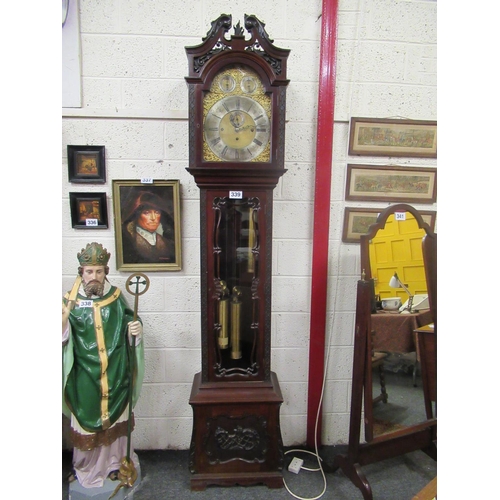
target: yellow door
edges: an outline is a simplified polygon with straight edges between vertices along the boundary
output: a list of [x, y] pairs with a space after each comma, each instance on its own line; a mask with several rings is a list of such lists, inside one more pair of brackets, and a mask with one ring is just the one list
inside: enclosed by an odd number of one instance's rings
[[372, 276], [375, 280], [375, 293], [379, 295], [381, 299], [396, 296], [400, 297], [403, 303], [408, 299], [408, 295], [403, 288], [389, 288], [389, 281], [395, 272], [409, 290], [412, 295], [427, 293], [427, 288], [422, 250], [422, 239], [426, 232], [419, 227], [413, 215], [408, 212], [404, 212], [400, 214], [391, 214], [387, 220], [384, 229], [379, 230], [376, 236], [370, 242], [370, 263]]

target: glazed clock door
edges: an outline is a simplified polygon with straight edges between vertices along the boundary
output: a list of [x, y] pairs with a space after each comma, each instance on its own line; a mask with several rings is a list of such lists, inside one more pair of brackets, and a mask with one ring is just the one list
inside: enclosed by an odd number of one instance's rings
[[207, 252], [210, 259], [208, 285], [208, 318], [209, 328], [208, 357], [208, 379], [213, 381], [254, 380], [263, 380], [265, 376], [265, 367], [270, 363], [264, 358], [265, 320], [265, 253], [261, 252], [266, 247], [263, 212], [266, 202], [266, 192], [249, 192], [247, 189], [241, 197], [231, 199], [229, 191], [211, 192], [207, 199], [209, 217], [207, 223], [209, 230], [208, 247]]

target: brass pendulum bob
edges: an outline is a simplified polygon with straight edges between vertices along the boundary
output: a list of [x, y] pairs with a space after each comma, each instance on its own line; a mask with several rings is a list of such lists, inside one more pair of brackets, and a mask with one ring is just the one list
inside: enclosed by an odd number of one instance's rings
[[241, 352], [240, 337], [241, 309], [242, 303], [240, 299], [241, 295], [241, 292], [238, 287], [233, 287], [233, 291], [231, 303], [231, 359], [240, 359], [242, 356]]
[[222, 290], [221, 294], [221, 298], [219, 302], [219, 319], [220, 327], [218, 337], [218, 344], [220, 349], [227, 349], [229, 345], [229, 337], [228, 333], [229, 323], [229, 291], [225, 282], [222, 281], [220, 282]]
[[255, 244], [255, 227], [254, 216], [255, 210], [251, 208], [249, 210], [249, 228], [248, 239], [249, 237], [248, 244], [248, 262], [247, 271], [253, 273], [255, 270], [255, 265], [253, 251]]

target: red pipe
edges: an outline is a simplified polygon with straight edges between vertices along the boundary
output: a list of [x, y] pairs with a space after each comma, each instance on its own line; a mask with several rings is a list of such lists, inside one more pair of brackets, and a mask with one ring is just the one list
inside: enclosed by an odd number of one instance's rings
[[[316, 444], [321, 445], [321, 410], [319, 406], [324, 374], [327, 287], [328, 275], [328, 262], [330, 203], [335, 95], [337, 24], [338, 4], [339, 0], [323, 0], [322, 13], [318, 107], [318, 119], [316, 153], [316, 171], [315, 184], [311, 299], [308, 395], [307, 422], [307, 446], [313, 450]], [[318, 412], [320, 412], [316, 436], [315, 431]]]

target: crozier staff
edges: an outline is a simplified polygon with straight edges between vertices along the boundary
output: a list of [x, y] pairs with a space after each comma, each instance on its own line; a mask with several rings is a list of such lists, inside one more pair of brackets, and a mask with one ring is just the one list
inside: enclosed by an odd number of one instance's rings
[[[64, 295], [62, 309], [63, 373], [63, 411], [71, 420], [71, 430], [73, 445], [73, 472], [70, 480], [77, 479], [83, 487], [101, 487], [107, 477], [117, 480], [121, 459], [127, 454], [129, 409], [130, 364], [128, 353], [130, 346], [134, 342], [134, 377], [132, 407], [136, 404], [140, 393], [144, 372], [144, 350], [142, 341], [142, 324], [140, 318], [134, 321], [134, 313], [129, 307], [120, 289], [110, 284], [106, 277], [109, 271], [108, 264], [110, 255], [101, 244], [93, 242], [76, 255], [79, 261], [78, 276], [72, 291]], [[133, 428], [133, 413], [129, 413]]]

